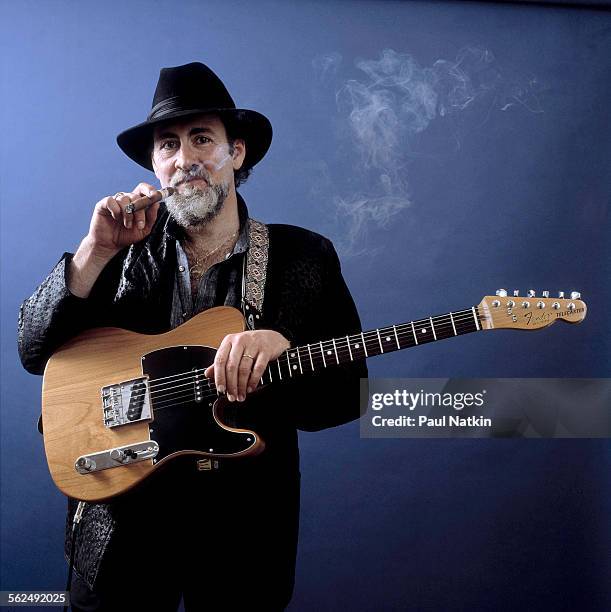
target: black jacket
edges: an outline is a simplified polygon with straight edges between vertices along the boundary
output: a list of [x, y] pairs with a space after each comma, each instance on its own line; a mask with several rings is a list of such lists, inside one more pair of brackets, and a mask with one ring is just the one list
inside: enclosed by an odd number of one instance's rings
[[[22, 304], [19, 317], [19, 353], [24, 367], [31, 373], [42, 374], [47, 360], [61, 344], [85, 329], [98, 326], [115, 326], [143, 333], [161, 333], [169, 330], [176, 259], [175, 244], [165, 231], [167, 211], [162, 210], [150, 236], [118, 254], [103, 271], [87, 299], [77, 298], [66, 287], [66, 269], [72, 255], [66, 254], [30, 298]], [[279, 330], [295, 345], [356, 333], [361, 329], [357, 311], [341, 274], [339, 260], [331, 242], [322, 236], [301, 228], [285, 225], [269, 225], [270, 248], [263, 312], [255, 327]], [[341, 424], [359, 417], [362, 411], [359, 399], [359, 379], [368, 376], [365, 362], [355, 362], [347, 365], [331, 367], [315, 376], [307, 376], [274, 386], [260, 393], [242, 424], [258, 431], [267, 443], [265, 451], [260, 455], [243, 463], [232, 462], [229, 469], [243, 471], [245, 476], [268, 474], [298, 477], [298, 454], [296, 429], [313, 431]], [[113, 533], [117, 518], [114, 507], [126, 503], [123, 498], [120, 503], [87, 504], [81, 525], [75, 567], [90, 586], [94, 584], [100, 561]]]

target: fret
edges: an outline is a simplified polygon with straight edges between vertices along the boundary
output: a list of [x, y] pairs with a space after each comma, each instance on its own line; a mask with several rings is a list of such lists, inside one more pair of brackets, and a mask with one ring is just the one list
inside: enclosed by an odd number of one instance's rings
[[301, 361], [300, 356], [299, 347], [297, 347], [297, 356], [299, 367], [300, 373], [303, 374], [302, 364]]
[[453, 331], [454, 331], [454, 335], [456, 336], [458, 335], [456, 329], [452, 313], [451, 311], [449, 314], [452, 325]]
[[380, 333], [379, 329], [376, 329], [377, 336], [380, 348], [380, 353], [383, 354], [384, 352], [380, 335]]
[[367, 347], [365, 341], [365, 339], [362, 331], [361, 334], [360, 333], [362, 339], [364, 352], [365, 352], [365, 356], [367, 357], [369, 356], [367, 351]]
[[332, 339], [335, 355], [337, 364], [339, 364], [340, 363], [338, 355], [337, 350], [335, 339]]
[[379, 333], [376, 328], [374, 336], [374, 330], [368, 332], [365, 338], [365, 342], [371, 342], [371, 344], [367, 345], [367, 349], [370, 356], [374, 356], [380, 354], [381, 354], [380, 345]]
[[313, 362], [311, 348], [309, 344], [307, 346], [309, 355], [310, 363], [311, 363], [312, 373], [315, 370]]
[[353, 357], [351, 348], [350, 343], [349, 337], [347, 336], [346, 335], [346, 339], [349, 352], [351, 362], [352, 360], [353, 362]]
[[322, 340], [321, 342], [319, 342], [321, 353], [321, 354], [323, 361], [323, 365], [326, 369], [327, 366], [324, 354], [324, 349], [322, 344]]
[[281, 372], [280, 363], [278, 359], [276, 362], [278, 370], [279, 378], [281, 381], [282, 379], [282, 374]]
[[471, 309], [473, 313], [473, 317], [475, 321], [476, 327], [476, 328], [479, 332], [480, 328], [479, 323], [476, 315], [475, 308], [476, 307], [472, 307]]
[[430, 322], [431, 324], [431, 328], [435, 342], [437, 340], [437, 336], [435, 331], [433, 322], [432, 317], [429, 317]]
[[418, 345], [418, 342], [415, 330], [414, 324], [413, 320], [411, 323], [412, 331], [415, 343], [415, 345]]
[[395, 338], [397, 346], [397, 350], [400, 350], [401, 348], [398, 337], [396, 327], [395, 325], [391, 326], [393, 327]]
[[453, 337], [452, 327], [450, 323], [449, 315], [442, 315], [444, 316], [435, 317], [434, 322], [436, 326], [435, 333], [436, 331], [436, 340], [441, 340], [446, 338]]
[[271, 366], [272, 366], [271, 362], [268, 366], [267, 370], [268, 376], [269, 374], [270, 383], [273, 382]]

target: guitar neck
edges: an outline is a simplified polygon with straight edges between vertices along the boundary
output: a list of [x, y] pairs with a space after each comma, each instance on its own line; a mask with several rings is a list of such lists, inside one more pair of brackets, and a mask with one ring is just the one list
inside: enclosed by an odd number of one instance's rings
[[276, 360], [270, 362], [262, 378], [262, 383], [266, 384], [280, 380], [286, 380], [303, 374], [322, 370], [328, 367], [409, 348], [481, 330], [480, 312], [476, 306], [468, 309], [372, 330], [356, 334], [338, 337], [288, 349]]

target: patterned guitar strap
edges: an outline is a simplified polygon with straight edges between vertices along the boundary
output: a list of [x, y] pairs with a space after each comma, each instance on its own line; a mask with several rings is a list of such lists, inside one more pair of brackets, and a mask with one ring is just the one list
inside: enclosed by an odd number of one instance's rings
[[242, 311], [247, 323], [248, 329], [253, 330], [262, 319], [263, 315], [263, 305], [268, 262], [269, 234], [267, 226], [259, 221], [249, 218], [248, 223], [249, 248], [244, 263], [242, 278]]

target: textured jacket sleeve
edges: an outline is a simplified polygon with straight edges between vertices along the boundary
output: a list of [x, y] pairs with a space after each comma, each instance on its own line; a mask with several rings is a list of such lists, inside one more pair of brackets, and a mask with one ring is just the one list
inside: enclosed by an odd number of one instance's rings
[[[79, 298], [70, 292], [67, 285], [67, 274], [72, 255], [66, 252], [51, 272], [31, 296], [21, 304], [18, 323], [18, 350], [24, 368], [32, 374], [42, 374], [49, 358], [58, 347], [85, 329], [96, 326], [105, 325], [110, 303], [108, 284], [117, 261], [111, 261], [101, 275], [88, 298]], [[105, 293], [107, 305], [103, 297]]]
[[[279, 301], [276, 329], [281, 332], [296, 346], [361, 332], [361, 324], [356, 307], [342, 275], [339, 259], [331, 242], [319, 235], [310, 233], [316, 240], [309, 242], [301, 254], [299, 244], [293, 244], [290, 251], [294, 256], [287, 265], [283, 266], [280, 276], [272, 279], [269, 288]], [[359, 394], [360, 378], [367, 378], [367, 369], [365, 361], [356, 361], [341, 365], [333, 365], [315, 374], [306, 375], [279, 385], [275, 392], [281, 404], [290, 409], [297, 428], [308, 431], [315, 431], [349, 422], [360, 417], [366, 409], [366, 403], [361, 404]]]

